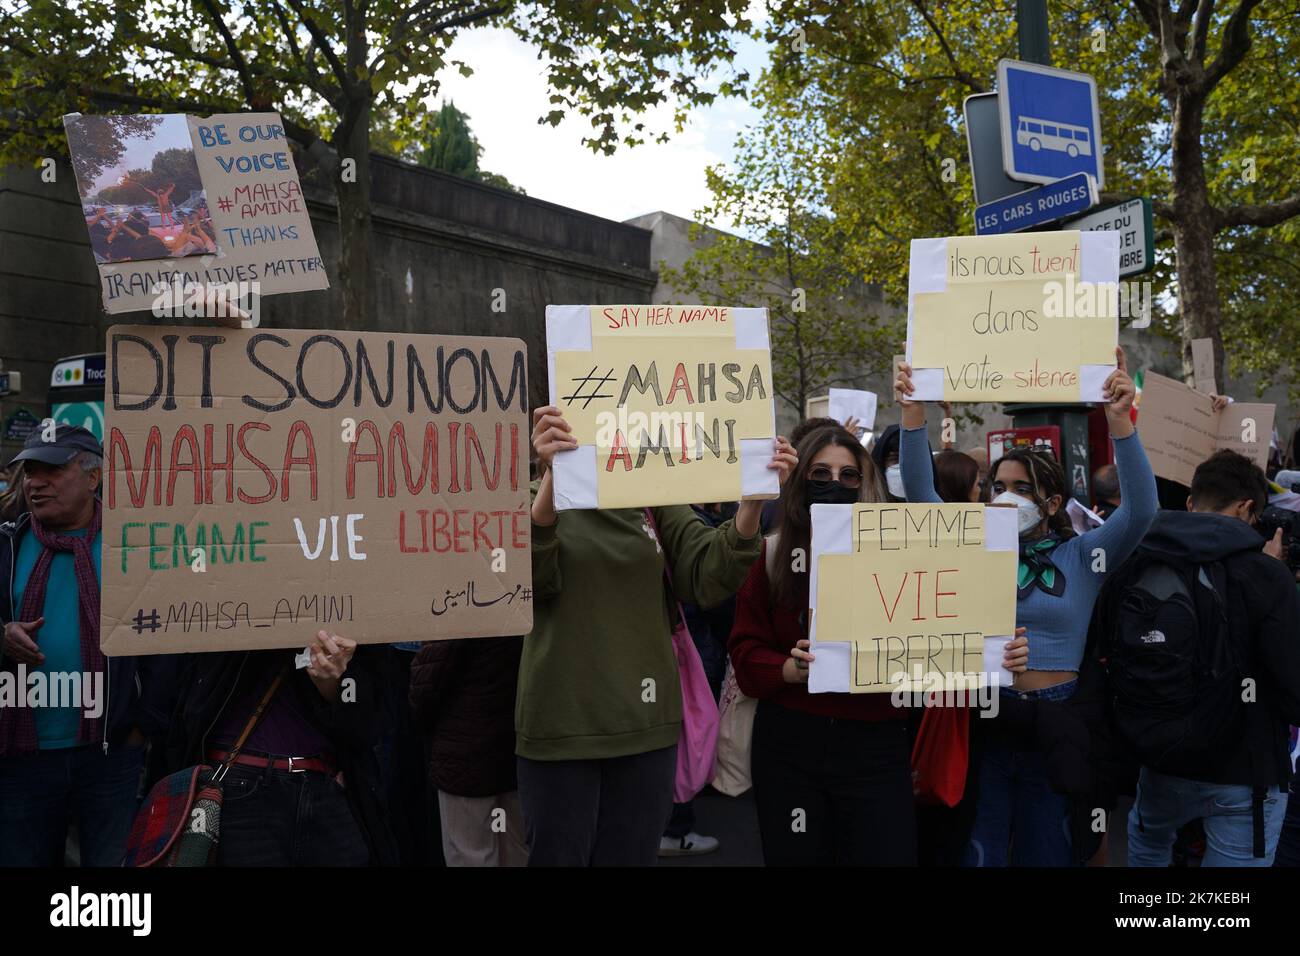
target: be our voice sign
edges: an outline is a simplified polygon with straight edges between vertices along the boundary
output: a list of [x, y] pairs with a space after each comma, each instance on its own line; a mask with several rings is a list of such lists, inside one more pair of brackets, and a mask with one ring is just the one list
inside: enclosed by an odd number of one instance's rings
[[[272, 151], [244, 151], [229, 153], [215, 153], [214, 157], [223, 171], [228, 174], [232, 172], [251, 173], [269, 170], [291, 171], [287, 149]], [[236, 136], [239, 143], [255, 146], [262, 143], [284, 142], [285, 137], [282, 125], [275, 123], [248, 123], [237, 128]], [[198, 124], [197, 130], [201, 147], [212, 149], [236, 145], [231, 139], [225, 122], [209, 125]]]

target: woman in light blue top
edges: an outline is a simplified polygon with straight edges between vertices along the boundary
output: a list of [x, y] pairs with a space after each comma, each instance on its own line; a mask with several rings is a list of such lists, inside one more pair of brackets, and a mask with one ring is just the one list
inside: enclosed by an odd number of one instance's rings
[[[1067, 492], [1064, 471], [1052, 455], [1017, 448], [991, 465], [989, 475], [990, 503], [1016, 505], [1020, 531], [1017, 625], [1026, 627], [1030, 652], [1026, 671], [1000, 694], [1023, 701], [1066, 700], [1075, 691], [1093, 605], [1108, 573], [1119, 566], [1140, 542], [1158, 508], [1154, 477], [1130, 417], [1135, 390], [1121, 349], [1116, 350], [1118, 368], [1105, 381], [1106, 414], [1121, 485], [1121, 506], [1104, 525], [1079, 536], [1073, 533], [1065, 508]], [[1007, 866], [1013, 842], [1018, 865], [1069, 865], [1072, 861], [1068, 797], [1050, 789], [1044, 753], [1005, 728], [988, 733], [979, 770], [976, 816], [966, 856], [967, 865]], [[910, 366], [901, 362], [894, 386], [902, 407], [901, 467], [908, 501], [940, 502], [934, 487], [923, 403], [907, 401], [914, 391]]]

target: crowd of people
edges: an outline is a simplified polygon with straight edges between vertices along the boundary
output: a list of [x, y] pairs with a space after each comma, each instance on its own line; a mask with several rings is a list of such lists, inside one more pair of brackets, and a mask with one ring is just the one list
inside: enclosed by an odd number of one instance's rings
[[[1109, 832], [1126, 827], [1129, 866], [1165, 866], [1190, 847], [1206, 866], [1300, 865], [1300, 803], [1292, 794], [1291, 728], [1300, 723], [1300, 597], [1281, 531], [1266, 541], [1254, 528], [1270, 495], [1267, 474], [1244, 456], [1223, 450], [1199, 465], [1180, 509], [1165, 507], [1132, 417], [1134, 388], [1120, 351], [1104, 403], [1114, 461], [1094, 477], [1095, 526], [1079, 533], [1066, 512], [1070, 493], [1061, 464], [1050, 452], [1018, 447], [991, 461], [948, 448], [934, 454], [905, 362], [894, 380], [903, 418], [866, 449], [855, 432], [831, 419], [808, 419], [774, 445], [770, 464], [781, 486], [778, 500], [557, 512], [552, 488], [554, 457], [577, 446], [559, 408], [535, 410], [532, 521], [534, 629], [526, 636], [360, 647], [348, 636], [319, 631], [301, 667], [294, 649], [104, 658], [99, 648], [102, 447], [86, 430], [60, 424], [51, 442], [34, 435], [17, 457], [0, 497], [9, 519], [0, 530], [0, 619], [5, 623], [0, 668], [103, 674], [107, 705], [94, 717], [75, 707], [0, 707], [0, 865], [58, 866], [66, 859], [71, 829], [82, 865], [120, 865], [141, 799], [153, 782], [195, 765], [224, 767], [218, 865], [388, 865], [444, 861], [451, 866], [650, 865], [660, 856], [710, 852], [718, 840], [696, 832], [692, 803], [673, 793], [684, 701], [670, 634], [685, 619], [716, 698], [730, 681], [756, 702], [748, 754], [763, 857], [767, 864], [1074, 866], [1106, 863]], [[1019, 539], [1015, 637], [1006, 644], [994, 716], [961, 706], [967, 763], [958, 801], [918, 805], [912, 763], [925, 707], [899, 707], [891, 694], [809, 693], [808, 562], [813, 504], [979, 502], [1015, 508]], [[1133, 795], [1127, 819], [1111, 820], [1123, 794]]]
[[115, 219], [104, 206], [90, 207], [86, 221], [91, 247], [98, 262], [136, 261], [208, 254], [215, 254], [218, 249], [215, 233], [206, 205], [202, 200], [193, 211], [174, 210], [169, 200], [170, 190], [164, 190], [165, 196], [158, 199], [160, 225], [156, 228], [151, 225], [147, 216], [137, 207]]

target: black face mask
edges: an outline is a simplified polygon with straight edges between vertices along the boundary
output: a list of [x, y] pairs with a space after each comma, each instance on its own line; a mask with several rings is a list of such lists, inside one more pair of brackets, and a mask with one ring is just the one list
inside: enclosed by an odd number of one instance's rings
[[832, 479], [823, 481], [811, 480], [806, 482], [807, 493], [809, 504], [850, 504], [858, 501], [859, 495], [859, 489], [848, 487], [838, 480]]

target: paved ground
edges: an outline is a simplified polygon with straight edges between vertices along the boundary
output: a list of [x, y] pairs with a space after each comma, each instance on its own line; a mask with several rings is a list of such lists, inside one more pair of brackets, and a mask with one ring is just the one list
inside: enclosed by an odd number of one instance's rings
[[[696, 857], [660, 858], [660, 866], [761, 866], [763, 862], [752, 790], [737, 798], [729, 798], [707, 788], [695, 801], [696, 831], [719, 839], [720, 845], [716, 852]], [[1107, 856], [1107, 866], [1125, 866], [1127, 857], [1125, 831], [1130, 800], [1122, 798], [1113, 816]]]

